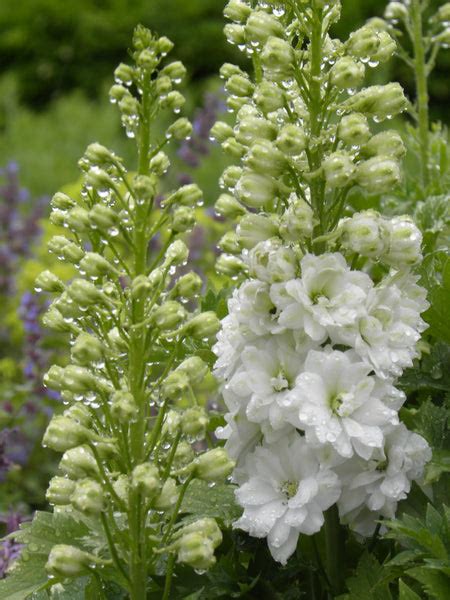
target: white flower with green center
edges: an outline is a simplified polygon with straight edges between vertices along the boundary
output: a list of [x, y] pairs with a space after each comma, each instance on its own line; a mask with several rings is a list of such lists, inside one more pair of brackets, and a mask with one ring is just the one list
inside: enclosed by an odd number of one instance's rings
[[379, 517], [393, 518], [399, 501], [405, 499], [410, 490], [412, 482], [421, 478], [425, 465], [431, 458], [431, 450], [425, 439], [421, 436], [408, 430], [401, 422], [387, 434], [384, 448], [374, 460], [364, 461], [356, 457], [336, 468], [343, 482], [343, 492], [338, 504], [341, 521], [360, 534], [366, 536], [372, 535]]
[[275, 289], [272, 299], [274, 303], [281, 302], [277, 307], [280, 311], [279, 324], [288, 328], [297, 329], [304, 329], [311, 339], [318, 342], [324, 342], [328, 336], [328, 328], [335, 327], [352, 327], [365, 313], [365, 302], [369, 291], [373, 286], [372, 280], [367, 274], [357, 271], [351, 271], [343, 256], [337, 253], [329, 253], [318, 256], [306, 255], [301, 261], [301, 278], [288, 281], [285, 286], [286, 294], [281, 294], [279, 288]]
[[239, 475], [239, 471], [246, 456], [261, 442], [263, 435], [258, 424], [250, 422], [246, 417], [245, 410], [241, 409], [234, 413], [230, 412], [225, 415], [226, 425], [216, 429], [215, 434], [218, 439], [226, 440], [224, 448], [227, 450], [229, 456], [236, 462], [236, 468], [233, 474], [233, 481], [239, 483], [242, 477]]
[[319, 531], [324, 523], [323, 512], [335, 503], [340, 495], [340, 484], [338, 476], [327, 468], [321, 467], [318, 459], [303, 437], [295, 433], [274, 444], [257, 447], [253, 454], [247, 457], [245, 467], [248, 479], [236, 492], [237, 501], [244, 509], [243, 516], [233, 525], [258, 538], [267, 537], [269, 549], [274, 559], [284, 565], [295, 550], [300, 533], [311, 535]]
[[382, 447], [384, 439], [383, 429], [387, 426], [398, 424], [398, 392], [370, 375], [371, 366], [359, 361], [353, 351], [339, 352], [328, 347], [321, 351], [310, 350], [306, 359], [303, 371], [296, 379], [294, 391], [285, 402], [285, 416], [292, 425], [305, 431], [307, 441], [314, 445], [331, 444], [338, 454], [344, 457], [351, 457], [355, 453], [366, 460], [371, 457], [375, 449]]

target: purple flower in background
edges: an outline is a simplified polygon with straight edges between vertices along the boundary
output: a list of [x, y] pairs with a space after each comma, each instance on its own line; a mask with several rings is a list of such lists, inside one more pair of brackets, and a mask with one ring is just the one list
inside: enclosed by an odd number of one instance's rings
[[[12, 537], [0, 542], [0, 579], [5, 577], [8, 569], [19, 556], [22, 548], [22, 545], [18, 543]], [[0, 515], [0, 522], [4, 523], [6, 531], [6, 535], [8, 535], [19, 529], [19, 525], [25, 520], [22, 515], [16, 512], [11, 512], [5, 515]]]

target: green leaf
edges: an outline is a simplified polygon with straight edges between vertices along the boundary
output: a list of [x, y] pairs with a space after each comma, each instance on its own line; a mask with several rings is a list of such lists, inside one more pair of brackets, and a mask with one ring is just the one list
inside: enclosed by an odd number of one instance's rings
[[438, 600], [443, 600], [450, 597], [450, 578], [442, 573], [423, 567], [416, 567], [407, 571], [406, 574], [420, 582], [423, 585], [424, 589], [429, 596]]
[[421, 600], [420, 596], [419, 596], [407, 585], [401, 580], [399, 582], [399, 600]]
[[444, 265], [442, 273], [442, 284], [434, 286], [429, 290], [428, 299], [430, 303], [430, 308], [422, 315], [429, 325], [429, 332], [437, 339], [450, 343], [450, 321], [448, 318], [448, 310], [450, 295], [450, 259], [447, 259]]
[[434, 451], [432, 459], [426, 466], [425, 479], [425, 484], [431, 484], [437, 482], [441, 477], [445, 473], [450, 473], [450, 450], [444, 450], [440, 451]]
[[345, 582], [350, 593], [342, 597], [342, 600], [360, 600], [363, 598], [366, 600], [388, 600], [392, 598], [386, 578], [386, 572], [383, 566], [377, 560], [374, 556], [366, 552], [362, 555], [355, 572], [356, 573]]
[[235, 486], [228, 484], [222, 484], [211, 487], [205, 482], [198, 480], [194, 480], [188, 488], [181, 507], [181, 512], [200, 517], [210, 517], [219, 519], [227, 528], [240, 517], [242, 510], [236, 503], [234, 495]]

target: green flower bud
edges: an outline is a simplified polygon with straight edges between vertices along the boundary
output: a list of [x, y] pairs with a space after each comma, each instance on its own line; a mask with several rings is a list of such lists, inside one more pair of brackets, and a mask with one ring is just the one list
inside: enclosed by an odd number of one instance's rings
[[84, 255], [84, 251], [78, 246], [63, 236], [53, 236], [48, 243], [49, 251], [56, 255], [59, 258], [63, 258], [69, 261], [69, 262], [78, 263]]
[[342, 117], [337, 130], [338, 137], [348, 146], [359, 146], [367, 141], [370, 137], [370, 128], [366, 117], [359, 113], [353, 113]]
[[408, 10], [406, 6], [401, 2], [390, 2], [386, 7], [384, 14], [384, 18], [388, 20], [396, 21], [406, 19], [408, 16]]
[[245, 30], [244, 26], [236, 24], [226, 24], [223, 30], [226, 38], [229, 43], [233, 45], [241, 45], [245, 43]]
[[286, 165], [286, 161], [283, 153], [278, 150], [274, 144], [267, 140], [261, 140], [253, 144], [246, 158], [245, 163], [248, 168], [260, 174], [276, 177], [280, 176]]
[[104, 357], [104, 347], [100, 340], [96, 337], [90, 334], [83, 332], [77, 338], [71, 350], [71, 358], [79, 365], [84, 366], [88, 366], [93, 363], [98, 363], [102, 361]]
[[339, 227], [341, 234], [340, 240], [343, 247], [357, 254], [362, 256], [375, 258], [380, 256], [384, 249], [385, 243], [382, 227], [382, 222], [377, 212], [368, 210], [354, 215], [350, 218], [344, 219], [340, 222]]
[[237, 141], [242, 144], [248, 146], [259, 140], [269, 140], [271, 141], [275, 139], [277, 130], [274, 124], [267, 120], [260, 117], [250, 115], [245, 117], [240, 121], [238, 130], [236, 136]]
[[156, 500], [154, 505], [157, 510], [168, 510], [174, 506], [179, 496], [179, 491], [175, 480], [169, 477], [165, 482], [163, 486], [160, 494]]
[[90, 163], [97, 165], [108, 166], [114, 163], [116, 159], [114, 153], [104, 146], [98, 143], [91, 143], [87, 148], [84, 155], [85, 159]]
[[200, 292], [203, 286], [203, 282], [201, 278], [196, 272], [191, 272], [184, 275], [177, 280], [173, 289], [176, 296], [186, 299], [190, 299], [196, 297]]
[[433, 38], [433, 41], [438, 43], [444, 48], [449, 48], [450, 46], [450, 29], [448, 28], [447, 28], [438, 35]]
[[238, 74], [233, 74], [228, 80], [225, 85], [225, 88], [229, 94], [235, 95], [241, 97], [252, 96], [254, 87], [248, 77]]
[[111, 345], [120, 352], [128, 352], [128, 344], [126, 340], [122, 335], [117, 327], [113, 327], [108, 334], [108, 338], [110, 345]]
[[189, 255], [189, 251], [185, 243], [181, 240], [175, 240], [169, 247], [166, 252], [164, 264], [167, 266], [174, 265], [174, 266], [179, 265], [186, 263]]
[[346, 89], [357, 88], [363, 83], [365, 74], [365, 68], [363, 64], [356, 61], [349, 56], [345, 56], [337, 60], [331, 69], [331, 82], [340, 89]]
[[119, 108], [121, 112], [125, 117], [128, 116], [134, 118], [138, 115], [139, 109], [139, 103], [137, 99], [131, 96], [131, 94], [127, 94], [122, 97], [118, 104]]
[[188, 378], [190, 385], [195, 386], [201, 383], [205, 378], [209, 372], [209, 369], [207, 365], [199, 356], [193, 356], [186, 359], [177, 367], [176, 372], [180, 372], [185, 373]]
[[237, 74], [245, 75], [245, 73], [236, 65], [229, 63], [224, 63], [220, 68], [219, 72], [222, 79], [229, 79], [232, 75]]
[[90, 224], [90, 220], [89, 213], [86, 209], [79, 207], [75, 207], [69, 211], [66, 217], [65, 221], [69, 228], [73, 231], [80, 233], [82, 233], [89, 229]]
[[113, 488], [115, 492], [122, 502], [127, 506], [128, 502], [130, 484], [129, 479], [127, 475], [122, 474], [118, 476], [117, 480], [113, 484]]
[[192, 229], [195, 224], [196, 219], [195, 214], [195, 210], [186, 206], [175, 207], [172, 217], [171, 229], [175, 233], [179, 233], [188, 231]]
[[194, 462], [195, 466], [195, 475], [200, 479], [206, 481], [219, 482], [225, 480], [230, 475], [234, 468], [235, 464], [229, 457], [224, 448], [215, 448], [204, 453], [197, 457]]
[[37, 292], [42, 291], [54, 293], [64, 291], [65, 287], [62, 281], [55, 275], [50, 271], [46, 270], [41, 273], [36, 279], [35, 284], [35, 288]]
[[246, 214], [246, 210], [234, 197], [229, 194], [221, 194], [215, 204], [215, 209], [217, 214], [223, 216], [227, 218], [234, 219], [238, 217]]
[[66, 475], [72, 479], [79, 479], [88, 476], [96, 476], [99, 472], [98, 466], [92, 451], [88, 446], [83, 445], [68, 450], [64, 453], [60, 462], [59, 467]]
[[241, 247], [238, 240], [236, 233], [232, 231], [228, 231], [218, 242], [218, 248], [224, 252], [232, 254], [237, 254], [241, 251]]
[[294, 63], [294, 51], [290, 43], [277, 37], [270, 37], [265, 44], [261, 56], [261, 60], [264, 70], [271, 80], [278, 81], [288, 78], [293, 69]]
[[164, 205], [171, 204], [177, 204], [185, 206], [192, 207], [199, 204], [202, 200], [203, 194], [200, 189], [196, 184], [188, 184], [181, 187], [174, 193], [169, 196], [164, 203]]
[[264, 44], [270, 36], [282, 37], [284, 32], [283, 25], [272, 15], [260, 10], [256, 10], [251, 13], [246, 23], [245, 30], [247, 41]]
[[355, 110], [363, 113], [371, 117], [378, 122], [391, 117], [403, 111], [407, 108], [407, 101], [404, 95], [402, 87], [397, 83], [392, 83], [385, 85], [378, 85], [369, 87], [364, 89], [345, 101], [343, 105], [345, 109]]
[[95, 189], [104, 190], [108, 190], [113, 187], [114, 183], [110, 175], [104, 170], [96, 166], [90, 168], [86, 175], [86, 184], [93, 187]]
[[129, 95], [129, 93], [127, 89], [122, 85], [115, 84], [110, 88], [109, 95], [111, 103], [115, 104], [116, 103], [120, 102], [125, 96]]
[[440, 6], [436, 14], [436, 16], [440, 21], [444, 23], [444, 25], [448, 25], [450, 21], [450, 3], [448, 2]]
[[162, 151], [160, 151], [151, 159], [149, 164], [150, 168], [157, 176], [161, 176], [166, 173], [170, 166], [170, 161], [167, 155]]
[[46, 492], [46, 499], [51, 504], [60, 506], [70, 504], [70, 498], [75, 488], [75, 484], [72, 480], [62, 477], [55, 476], [50, 480], [48, 488]]
[[151, 74], [156, 67], [159, 61], [154, 50], [147, 48], [145, 48], [137, 55], [136, 60], [137, 65]]
[[347, 44], [347, 50], [350, 55], [357, 58], [367, 59], [372, 57], [378, 50], [380, 46], [380, 39], [375, 28], [374, 28], [369, 25], [366, 25], [350, 34]]
[[64, 384], [64, 369], [57, 365], [52, 365], [43, 378], [44, 386], [48, 387], [57, 391], [61, 391]]
[[157, 52], [164, 56], [165, 56], [169, 53], [170, 53], [174, 46], [173, 42], [168, 38], [166, 36], [162, 36], [157, 40], [156, 44], [156, 48]]
[[72, 209], [76, 204], [76, 202], [66, 194], [61, 192], [57, 192], [51, 199], [51, 204], [52, 208], [56, 209], [63, 210], [63, 211]]
[[70, 323], [66, 322], [63, 316], [55, 306], [51, 306], [48, 310], [43, 316], [42, 321], [44, 327], [60, 332], [64, 332], [71, 331], [72, 327]]
[[214, 547], [212, 541], [199, 533], [192, 532], [182, 537], [178, 543], [178, 553], [177, 558], [178, 562], [188, 565], [197, 570], [204, 571], [209, 569], [216, 563], [216, 559], [214, 555]]
[[244, 156], [245, 152], [245, 148], [233, 137], [226, 139], [222, 144], [222, 148], [226, 154], [230, 155], [234, 159], [238, 160]]
[[145, 498], [150, 499], [160, 494], [162, 488], [162, 484], [160, 479], [159, 472], [156, 466], [150, 463], [144, 463], [135, 467], [132, 472], [131, 479], [131, 484], [133, 488], [138, 490]]
[[120, 63], [117, 67], [114, 72], [114, 77], [116, 82], [120, 84], [131, 85], [134, 79], [134, 68], [124, 63]]
[[45, 568], [48, 573], [56, 577], [63, 578], [77, 577], [88, 572], [88, 568], [92, 563], [94, 557], [91, 555], [73, 546], [61, 544], [57, 544], [51, 550]]
[[[151, 272], [147, 278], [150, 285], [150, 291], [155, 291], [159, 286], [164, 287], [166, 284], [167, 274], [163, 267], [158, 267]], [[138, 279], [140, 278], [135, 278]]]
[[265, 114], [275, 111], [283, 107], [285, 103], [285, 99], [283, 91], [275, 83], [263, 80], [255, 89], [253, 97], [255, 103], [261, 111]]
[[189, 408], [184, 411], [182, 423], [182, 433], [187, 436], [189, 440], [194, 441], [204, 439], [206, 432], [206, 428], [209, 422], [209, 419], [206, 412], [202, 407], [195, 407]]
[[245, 171], [236, 186], [236, 192], [238, 199], [251, 208], [261, 208], [276, 198], [277, 194], [277, 186], [275, 180], [270, 176], [252, 172], [253, 171]]
[[81, 307], [87, 307], [94, 304], [101, 303], [104, 301], [104, 296], [100, 290], [92, 282], [78, 278], [73, 280], [67, 290], [69, 297]]
[[118, 216], [116, 212], [111, 208], [102, 204], [96, 204], [89, 212], [89, 217], [92, 225], [97, 228], [101, 231], [108, 231], [113, 229], [117, 227], [118, 221]]
[[290, 248], [285, 246], [279, 238], [272, 238], [272, 239], [261, 242], [251, 249], [248, 255], [247, 260], [250, 276], [265, 282], [272, 284], [290, 280], [296, 277], [298, 270], [298, 260], [294, 251]]
[[233, 136], [233, 130], [231, 126], [226, 123], [222, 121], [217, 121], [213, 126], [210, 131], [210, 137], [220, 143], [224, 142], [229, 137]]
[[177, 113], [178, 113], [185, 103], [185, 99], [183, 95], [175, 90], [168, 93], [167, 96], [160, 97], [159, 103], [162, 108], [167, 108]]
[[94, 252], [87, 252], [82, 259], [79, 264], [81, 274], [85, 274], [90, 277], [95, 278], [101, 277], [115, 272], [115, 269], [108, 260], [99, 254]]
[[342, 151], [336, 151], [325, 158], [322, 165], [326, 180], [330, 188], [337, 188], [344, 187], [352, 181], [356, 168], [352, 160], [352, 156]]
[[177, 140], [183, 140], [188, 138], [191, 136], [193, 127], [189, 120], [183, 117], [178, 119], [173, 123], [169, 127], [167, 133], [172, 136]]
[[396, 216], [389, 220], [384, 222], [389, 236], [388, 249], [386, 255], [382, 257], [383, 262], [396, 268], [408, 267], [418, 263], [422, 256], [421, 252], [422, 234], [408, 214], [401, 216]]
[[240, 167], [233, 165], [228, 167], [224, 170], [220, 179], [220, 185], [221, 185], [231, 190], [234, 188], [242, 175], [243, 171]]
[[[181, 429], [181, 417], [180, 413], [174, 410], [171, 410], [166, 413], [162, 429], [162, 436], [167, 435], [173, 438], [178, 434]], [[180, 378], [178, 373], [173, 380], [174, 385], [178, 381], [182, 381], [183, 383], [182, 391], [184, 392], [189, 384], [187, 377], [182, 374]]]
[[356, 173], [356, 179], [358, 184], [365, 189], [372, 193], [383, 193], [389, 191], [400, 182], [401, 176], [398, 162], [386, 156], [380, 155], [363, 162], [358, 165]]
[[173, 88], [172, 81], [170, 77], [166, 75], [159, 75], [155, 81], [155, 90], [157, 95], [160, 96], [167, 95]]
[[163, 331], [172, 330], [182, 323], [182, 322], [186, 317], [186, 311], [180, 303], [175, 301], [169, 300], [155, 309], [152, 315], [152, 320], [156, 327]]
[[191, 445], [185, 441], [181, 441], [178, 445], [175, 454], [173, 463], [174, 467], [179, 468], [191, 463], [194, 457], [194, 452]]
[[97, 482], [91, 479], [85, 479], [77, 482], [75, 489], [71, 497], [71, 502], [74, 508], [80, 512], [88, 516], [95, 516], [100, 514], [104, 509], [104, 497], [101, 485]]
[[314, 213], [310, 206], [303, 200], [294, 196], [286, 210], [281, 217], [280, 222], [279, 230], [281, 237], [287, 241], [296, 242], [312, 236], [314, 224]]
[[260, 242], [276, 236], [278, 233], [278, 227], [272, 218], [266, 216], [250, 213], [242, 218], [238, 226], [236, 231], [238, 242], [243, 248], [250, 249]]
[[384, 31], [378, 31], [378, 36], [380, 41], [379, 50], [370, 57], [373, 62], [386, 62], [392, 57], [395, 52], [397, 45], [394, 39], [390, 36], [388, 32]]
[[64, 227], [66, 221], [67, 213], [67, 212], [62, 210], [56, 209], [52, 209], [49, 219], [50, 223], [58, 227]]
[[66, 321], [70, 324], [73, 320], [79, 317], [81, 313], [80, 308], [69, 296], [65, 290], [57, 300], [55, 300], [52, 306], [58, 310]]
[[90, 411], [88, 407], [84, 404], [80, 402], [77, 402], [64, 411], [64, 416], [69, 418], [77, 422], [87, 428], [89, 428], [92, 422], [92, 416]]
[[196, 532], [211, 540], [215, 549], [222, 543], [223, 538], [222, 533], [215, 519], [207, 517], [206, 518], [200, 519], [181, 528], [176, 534], [177, 539], [179, 539], [185, 535]]
[[139, 199], [144, 200], [150, 200], [156, 195], [158, 182], [157, 178], [153, 176], [137, 175], [133, 180], [133, 188], [136, 195]]
[[380, 155], [389, 156], [398, 159], [402, 158], [406, 153], [406, 149], [402, 139], [399, 133], [393, 130], [390, 130], [382, 132], [372, 137], [362, 149], [363, 154], [368, 157], [372, 157]]
[[76, 394], [82, 394], [97, 389], [99, 383], [97, 379], [87, 368], [76, 365], [68, 365], [64, 370], [64, 380], [63, 384], [66, 389]]
[[276, 141], [276, 145], [281, 151], [290, 156], [295, 156], [300, 154], [306, 147], [307, 142], [304, 130], [299, 126], [292, 124], [286, 124], [280, 131]]
[[185, 328], [186, 333], [187, 333], [198, 339], [208, 339], [214, 337], [220, 329], [220, 321], [215, 313], [211, 311], [207, 311], [193, 317], [186, 323]]
[[186, 70], [183, 64], [179, 61], [174, 61], [166, 66], [162, 69], [161, 74], [169, 76], [174, 83], [179, 84], [186, 74]]
[[111, 413], [120, 423], [125, 424], [136, 419], [139, 411], [134, 397], [131, 393], [121, 390], [114, 392], [111, 399]]
[[232, 278], [236, 277], [240, 274], [246, 271], [246, 267], [244, 262], [238, 257], [230, 254], [221, 254], [218, 258], [216, 262], [216, 268], [217, 272]]
[[64, 452], [82, 444], [90, 438], [89, 430], [84, 427], [75, 421], [61, 415], [57, 415], [52, 418], [45, 431], [42, 445], [50, 448], [59, 452]]
[[229, 0], [223, 12], [225, 17], [231, 20], [239, 22], [245, 22], [251, 12], [251, 7], [247, 4], [240, 0]]

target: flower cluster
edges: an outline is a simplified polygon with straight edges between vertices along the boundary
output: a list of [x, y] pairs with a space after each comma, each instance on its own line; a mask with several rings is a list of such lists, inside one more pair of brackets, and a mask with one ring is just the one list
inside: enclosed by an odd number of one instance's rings
[[355, 94], [364, 77], [365, 64], [387, 60], [396, 46], [388, 34], [372, 23], [353, 33], [345, 45], [328, 37], [328, 29], [339, 13], [339, 2], [260, 2], [256, 10], [242, 0], [231, 0], [224, 12], [237, 23], [226, 27], [228, 38], [236, 38], [256, 62], [256, 82], [231, 64], [223, 67], [231, 107], [238, 111], [235, 130], [219, 121], [212, 131], [243, 164], [226, 169], [221, 180], [229, 192], [220, 197], [215, 207], [223, 214], [238, 220], [237, 230], [220, 240], [224, 253], [218, 263], [223, 272], [246, 277], [232, 295], [216, 346], [216, 374], [223, 383], [223, 398], [228, 410], [226, 426], [217, 432], [236, 464], [237, 499], [245, 511], [235, 525], [258, 537], [266, 537], [273, 557], [284, 564], [296, 547], [299, 534], [313, 535], [323, 527], [325, 511], [337, 504], [341, 522], [363, 536], [373, 532], [380, 517], [393, 517], [398, 501], [404, 498], [431, 455], [424, 438], [407, 430], [398, 417], [406, 396], [395, 386], [396, 380], [418, 355], [416, 345], [426, 325], [419, 315], [429, 306], [411, 268], [421, 260], [421, 234], [409, 217], [385, 218], [372, 210], [345, 216], [347, 192], [354, 187], [381, 194], [400, 179], [399, 160], [405, 151], [400, 136], [391, 130], [371, 135], [367, 117], [380, 121], [403, 109], [407, 103], [398, 84], [368, 87]]

